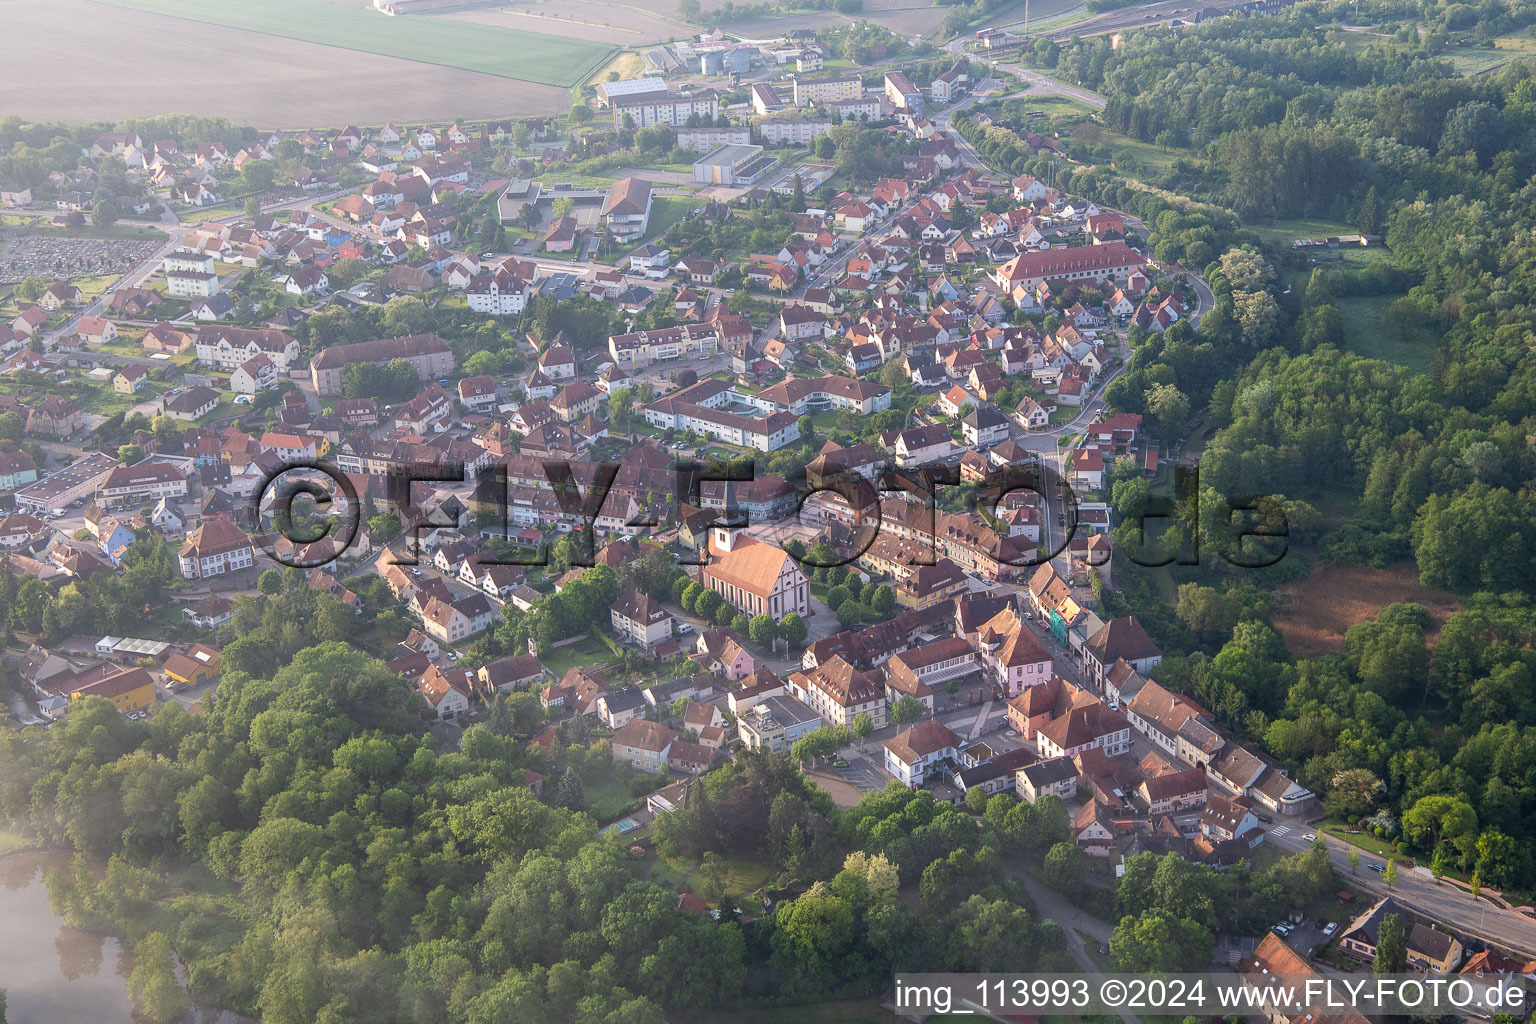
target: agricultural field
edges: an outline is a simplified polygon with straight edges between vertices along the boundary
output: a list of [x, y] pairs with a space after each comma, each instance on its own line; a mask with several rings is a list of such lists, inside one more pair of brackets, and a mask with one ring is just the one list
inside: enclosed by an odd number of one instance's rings
[[685, 38], [698, 30], [676, 18], [676, 5], [660, 0], [645, 5], [604, 2], [600, 0], [519, 0], [506, 5], [445, 13], [436, 17], [449, 21], [632, 47]]
[[1425, 605], [1434, 620], [1428, 633], [1431, 644], [1445, 621], [1462, 607], [1460, 600], [1447, 592], [1427, 589], [1419, 585], [1415, 566], [1404, 562], [1384, 569], [1321, 563], [1304, 580], [1278, 588], [1285, 605], [1274, 617], [1275, 624], [1293, 655], [1310, 658], [1345, 651], [1344, 630], [1352, 623], [1371, 621], [1382, 608], [1391, 603], [1413, 602]]
[[96, 3], [264, 34], [566, 88], [580, 84], [612, 55], [612, 46], [583, 39], [540, 34], [529, 29], [466, 24], [449, 19], [428, 16], [386, 17], [373, 11], [315, 0], [224, 0], [216, 5], [195, 0], [92, 0]]
[[[721, 27], [733, 36], [749, 39], [765, 39], [783, 35], [793, 29], [808, 28], [813, 29], [861, 20], [885, 26], [900, 35], [932, 37], [950, 8], [904, 0], [867, 0], [862, 12], [854, 15], [845, 15], [830, 11], [807, 11], [749, 21], [731, 23]], [[705, 2], [706, 11], [719, 3]]]
[[[1060, 27], [1094, 17], [1083, 8], [1081, 0], [1032, 0], [1029, 11], [1031, 33]], [[980, 28], [1002, 27], [1012, 29], [1016, 26], [1022, 29], [1024, 10], [1023, 3], [1016, 3], [997, 12], [975, 27]]]
[[[191, 21], [175, 21], [122, 6], [78, 0], [7, 0], [3, 7], [9, 45], [6, 60], [0, 63], [0, 116], [13, 114], [29, 119], [74, 122], [94, 122], [173, 113], [225, 117], [237, 123], [295, 129], [324, 126], [544, 114], [564, 111], [570, 103], [569, 89]], [[218, 80], [187, 77], [188, 53], [220, 53]], [[135, 73], [127, 77], [100, 53], [133, 52]], [[388, 82], [389, 88], [358, 89], [358, 81]], [[59, 66], [72, 67], [71, 75], [59, 76]], [[359, 11], [387, 23], [385, 16]]]

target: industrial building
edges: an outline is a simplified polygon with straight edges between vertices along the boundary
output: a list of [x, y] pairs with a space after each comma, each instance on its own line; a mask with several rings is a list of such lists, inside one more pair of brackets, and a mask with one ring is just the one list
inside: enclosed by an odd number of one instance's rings
[[668, 92], [668, 86], [664, 78], [658, 75], [652, 75], [622, 81], [601, 83], [596, 88], [601, 105], [609, 106], [614, 98], [624, 96], [635, 96]]
[[694, 182], [730, 186], [755, 184], [767, 169], [775, 163], [775, 158], [766, 156], [762, 145], [732, 145], [720, 147], [693, 164]]

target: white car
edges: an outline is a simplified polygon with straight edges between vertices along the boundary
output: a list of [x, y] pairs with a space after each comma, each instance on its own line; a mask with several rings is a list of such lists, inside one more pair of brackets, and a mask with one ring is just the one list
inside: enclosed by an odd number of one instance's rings
[[677, 628], [678, 635], [687, 635], [693, 633], [694, 629], [692, 625], [687, 623], [682, 623]]
[[1325, 938], [1330, 937], [1337, 931], [1338, 925], [1336, 922], [1329, 922], [1324, 929], [1322, 934]]
[[1311, 843], [1316, 841], [1318, 837], [1315, 833], [1309, 833], [1302, 836], [1302, 840], [1305, 842]]

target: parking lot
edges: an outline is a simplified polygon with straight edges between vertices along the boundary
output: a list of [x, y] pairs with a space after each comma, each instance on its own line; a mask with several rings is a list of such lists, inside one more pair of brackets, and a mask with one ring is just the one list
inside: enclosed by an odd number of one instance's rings
[[881, 790], [893, 778], [879, 766], [879, 745], [872, 742], [873, 752], [862, 755], [856, 753], [845, 761], [845, 766], [832, 765], [832, 770], [862, 792], [869, 792]]

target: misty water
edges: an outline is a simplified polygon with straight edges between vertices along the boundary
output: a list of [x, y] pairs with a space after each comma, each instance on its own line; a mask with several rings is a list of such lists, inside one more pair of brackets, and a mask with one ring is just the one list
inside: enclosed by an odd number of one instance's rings
[[22, 852], [0, 857], [0, 988], [7, 989], [7, 1018], [20, 1024], [133, 1024], [126, 979], [131, 967], [117, 940], [89, 934], [65, 924], [51, 912], [43, 876], [50, 867], [67, 862], [67, 856], [57, 852]]

